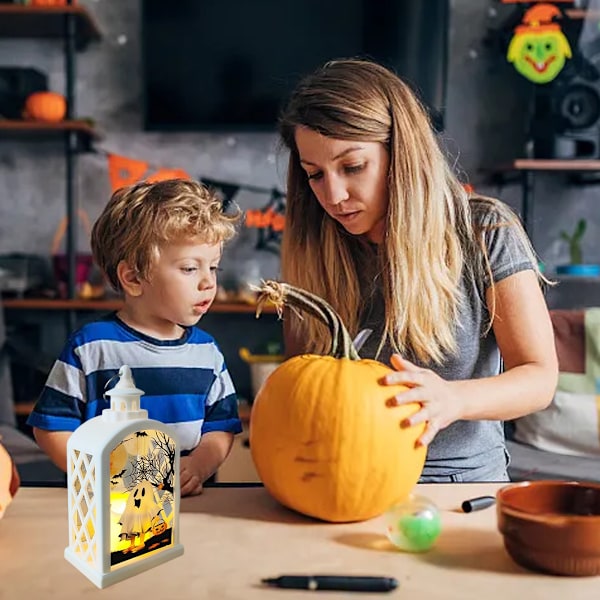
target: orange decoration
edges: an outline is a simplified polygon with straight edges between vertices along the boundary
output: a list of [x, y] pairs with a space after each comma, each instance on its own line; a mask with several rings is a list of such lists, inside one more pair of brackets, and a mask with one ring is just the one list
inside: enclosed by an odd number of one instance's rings
[[143, 179], [143, 176], [147, 171], [149, 167], [148, 163], [126, 157], [113, 154], [108, 154], [108, 166], [111, 188], [113, 192], [128, 185], [131, 185]]
[[149, 182], [153, 182], [162, 181], [170, 179], [191, 179], [191, 177], [188, 173], [181, 169], [175, 169], [161, 168], [153, 174], [146, 178], [145, 181]]
[[249, 228], [257, 228], [261, 229], [271, 227], [276, 232], [280, 232], [284, 230], [285, 216], [271, 208], [266, 211], [256, 210], [247, 210], [245, 217], [245, 225]]
[[113, 192], [125, 186], [131, 185], [140, 181], [154, 182], [172, 179], [191, 179], [190, 175], [182, 169], [158, 168], [153, 167], [146, 162], [114, 154], [108, 153], [108, 167], [112, 193]]
[[[54, 6], [67, 6], [67, 0], [30, 0], [30, 5], [35, 6], [43, 6], [47, 7]], [[72, 0], [71, 4], [73, 5], [77, 4], [77, 0]]]
[[534, 6], [527, 10], [522, 20], [523, 24], [516, 27], [514, 31], [518, 34], [534, 31], [538, 33], [552, 31], [561, 31], [560, 26], [551, 20], [554, 18], [560, 18], [562, 15], [561, 11], [555, 6], [543, 3]]
[[59, 122], [63, 120], [66, 114], [67, 108], [67, 104], [64, 96], [55, 92], [45, 91], [31, 93], [27, 98], [25, 104], [24, 117], [35, 120], [47, 122]]

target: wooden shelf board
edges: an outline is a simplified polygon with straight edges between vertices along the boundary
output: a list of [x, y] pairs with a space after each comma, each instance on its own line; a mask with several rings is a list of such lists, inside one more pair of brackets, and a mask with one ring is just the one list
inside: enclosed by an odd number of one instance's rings
[[72, 131], [88, 139], [98, 139], [102, 136], [86, 121], [80, 120], [66, 120], [54, 123], [48, 123], [36, 121], [20, 120], [0, 120], [0, 140], [10, 138], [10, 139], [31, 137], [46, 138], [55, 138], [67, 132]]
[[[562, 10], [570, 19], [584, 19], [588, 18], [593, 19], [600, 17], [600, 10], [595, 9], [591, 9], [569, 8], [567, 7]], [[519, 4], [530, 3], [531, 0], [501, 0], [503, 4]], [[574, 0], [547, 0], [547, 2], [553, 3], [570, 3], [574, 4]]]
[[554, 273], [549, 275], [551, 279], [556, 281], [559, 283], [575, 283], [580, 284], [587, 283], [600, 284], [600, 277], [596, 276], [590, 276], [559, 274]]
[[572, 19], [600, 19], [600, 10], [596, 9], [576, 9], [565, 9], [564, 11], [567, 16]]
[[34, 401], [25, 403], [24, 402], [14, 403], [14, 415], [24, 417], [29, 416], [35, 405]]
[[507, 163], [495, 167], [482, 169], [482, 171], [493, 174], [520, 171], [536, 171], [559, 172], [591, 172], [600, 171], [600, 160], [584, 159], [539, 159], [519, 158]]
[[21, 38], [60, 38], [64, 37], [65, 21], [65, 16], [70, 14], [75, 16], [77, 24], [76, 31], [76, 45], [79, 50], [85, 48], [89, 42], [100, 40], [102, 36], [96, 22], [86, 8], [82, 6], [35, 6], [4, 4], [0, 4], [0, 37]]
[[516, 170], [529, 170], [552, 171], [595, 171], [600, 170], [600, 160], [582, 159], [570, 159], [566, 160], [556, 159], [515, 159], [512, 164], [512, 168]]
[[[64, 299], [24, 298], [4, 298], [1, 303], [5, 309], [31, 310], [69, 310], [92, 311], [106, 311], [119, 310], [123, 303], [118, 299], [93, 300], [75, 299], [74, 300]], [[239, 313], [254, 314], [256, 310], [256, 306], [251, 304], [240, 302], [217, 302], [212, 305], [209, 311], [213, 313]], [[274, 306], [270, 305], [264, 305], [262, 313], [275, 314], [276, 310]]]
[[238, 415], [243, 424], [247, 424], [250, 422], [251, 406], [246, 402], [238, 402]]
[[[20, 402], [14, 404], [14, 414], [17, 416], [29, 416], [35, 405], [35, 402]], [[238, 408], [238, 415], [240, 419], [243, 424], [249, 424], [250, 421], [251, 409], [246, 403], [239, 403]]]

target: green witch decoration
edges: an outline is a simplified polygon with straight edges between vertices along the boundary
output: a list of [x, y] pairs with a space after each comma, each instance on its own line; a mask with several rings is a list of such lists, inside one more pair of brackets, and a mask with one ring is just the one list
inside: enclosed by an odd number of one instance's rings
[[572, 52], [568, 41], [558, 24], [552, 20], [556, 17], [560, 18], [562, 14], [558, 7], [543, 3], [534, 6], [525, 12], [521, 24], [515, 28], [515, 33], [509, 44], [507, 55], [508, 61], [514, 64], [515, 69], [525, 77], [538, 84], [543, 84], [551, 81], [557, 76], [564, 66], [567, 58], [571, 58]]

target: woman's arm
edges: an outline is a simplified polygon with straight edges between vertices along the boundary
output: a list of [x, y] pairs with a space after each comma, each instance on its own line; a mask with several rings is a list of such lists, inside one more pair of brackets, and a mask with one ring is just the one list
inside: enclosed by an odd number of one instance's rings
[[[552, 327], [548, 311], [534, 271], [523, 271], [510, 276], [496, 284], [496, 312], [493, 328], [505, 366], [505, 372], [495, 376], [471, 380], [445, 381], [432, 371], [415, 366], [398, 355], [392, 356], [392, 365], [399, 371], [385, 378], [387, 383], [403, 383], [412, 389], [397, 395], [396, 403], [420, 402], [423, 408], [407, 422], [413, 425], [427, 420], [428, 426], [421, 439], [422, 444], [428, 444], [439, 430], [460, 419], [473, 420], [509, 420], [544, 408], [551, 402], [558, 378], [558, 365]], [[487, 301], [491, 307], [491, 291], [487, 292]]]
[[[532, 271], [523, 271], [510, 276], [496, 284], [496, 316], [492, 327], [505, 365], [505, 372], [495, 377], [476, 380], [457, 382], [457, 387], [464, 396], [461, 419], [491, 419], [508, 420], [545, 408], [552, 400], [558, 380], [558, 363], [552, 326], [548, 310], [536, 277]], [[488, 305], [491, 292], [488, 291]]]

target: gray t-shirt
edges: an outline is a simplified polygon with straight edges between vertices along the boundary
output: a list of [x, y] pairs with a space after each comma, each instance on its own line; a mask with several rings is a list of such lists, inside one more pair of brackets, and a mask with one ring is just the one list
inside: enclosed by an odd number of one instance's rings
[[[506, 467], [508, 461], [502, 421], [470, 421], [462, 420], [453, 423], [438, 433], [428, 449], [423, 478], [448, 477], [463, 473], [464, 480], [479, 479], [479, 474], [501, 473]], [[443, 378], [449, 380], [461, 380], [483, 378], [499, 374], [501, 370], [501, 357], [493, 331], [486, 332], [489, 316], [484, 300], [489, 281], [475, 283], [465, 274], [462, 283], [465, 301], [460, 311], [456, 335], [459, 350], [457, 355], [448, 356], [442, 365], [424, 365], [410, 355], [405, 356], [411, 361], [434, 371]], [[515, 273], [534, 268], [515, 231], [514, 226], [500, 226], [486, 233], [486, 240], [493, 279], [497, 282]], [[383, 330], [384, 304], [380, 286], [375, 284], [370, 299], [367, 303], [360, 326], [373, 329], [373, 333], [360, 351], [361, 358], [375, 357]], [[485, 225], [498, 222], [499, 217], [481, 204], [473, 212], [475, 221]], [[387, 343], [377, 359], [388, 365], [392, 351]]]

